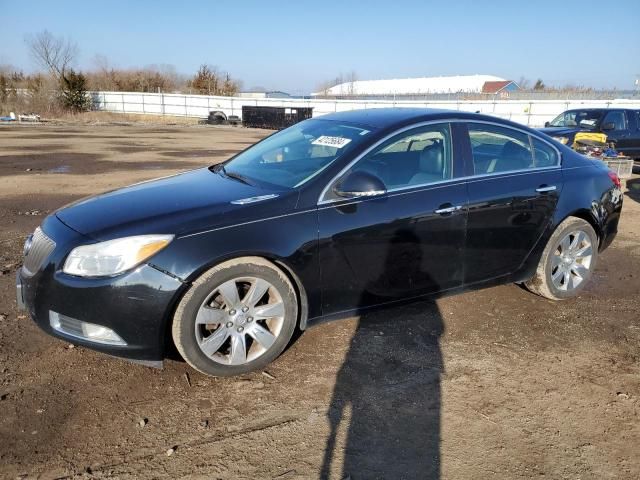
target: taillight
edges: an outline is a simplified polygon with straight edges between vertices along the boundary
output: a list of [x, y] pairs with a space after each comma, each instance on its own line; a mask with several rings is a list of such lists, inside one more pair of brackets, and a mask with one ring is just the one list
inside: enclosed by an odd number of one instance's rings
[[608, 174], [610, 178], [616, 187], [621, 188], [621, 183], [620, 179], [616, 173], [610, 170], [609, 170]]

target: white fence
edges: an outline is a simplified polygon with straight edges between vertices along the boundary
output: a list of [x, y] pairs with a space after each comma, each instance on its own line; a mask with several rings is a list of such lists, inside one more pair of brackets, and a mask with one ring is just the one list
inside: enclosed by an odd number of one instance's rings
[[349, 110], [390, 107], [408, 107], [448, 109], [482, 113], [496, 116], [531, 126], [541, 126], [563, 111], [572, 108], [611, 108], [615, 107], [640, 109], [640, 100], [541, 100], [437, 101], [349, 100], [291, 99], [264, 99], [195, 95], [127, 92], [92, 92], [94, 107], [99, 110], [124, 113], [195, 117], [206, 118], [210, 111], [223, 111], [227, 116], [234, 115], [242, 117], [242, 106], [272, 106], [293, 108], [300, 107], [312, 107], [314, 117], [330, 113]]

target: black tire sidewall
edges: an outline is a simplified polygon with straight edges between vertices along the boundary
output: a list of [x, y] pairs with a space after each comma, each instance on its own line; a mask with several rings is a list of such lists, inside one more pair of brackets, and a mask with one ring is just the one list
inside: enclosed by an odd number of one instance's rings
[[[544, 274], [547, 287], [556, 298], [561, 299], [565, 299], [572, 298], [580, 294], [586, 286], [590, 280], [596, 267], [598, 258], [598, 249], [599, 243], [597, 235], [591, 225], [587, 222], [581, 219], [575, 218], [553, 234], [550, 240], [550, 246], [546, 253]], [[557, 289], [552, 280], [552, 266], [551, 266], [553, 255], [560, 242], [569, 232], [580, 230], [586, 233], [590, 237], [593, 252], [592, 261], [587, 274], [579, 286], [569, 292]]]
[[[227, 267], [219, 270], [199, 284], [192, 286], [193, 290], [174, 320], [178, 325], [178, 332], [181, 351], [186, 361], [198, 370], [208, 375], [221, 376], [231, 376], [243, 374], [262, 368], [278, 357], [286, 347], [292, 336], [296, 326], [298, 309], [296, 296], [291, 284], [282, 277], [282, 273], [273, 268], [251, 263], [245, 263]], [[281, 332], [269, 350], [251, 362], [238, 366], [220, 364], [208, 358], [199, 347], [195, 335], [195, 320], [198, 310], [202, 304], [215, 288], [229, 280], [244, 276], [252, 276], [266, 280], [276, 288], [282, 297], [285, 309], [284, 323]]]

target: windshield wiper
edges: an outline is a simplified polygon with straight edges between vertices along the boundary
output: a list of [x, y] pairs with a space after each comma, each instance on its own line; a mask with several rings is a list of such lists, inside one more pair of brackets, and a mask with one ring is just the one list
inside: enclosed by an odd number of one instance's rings
[[230, 172], [225, 169], [224, 164], [218, 171], [222, 171], [224, 175], [228, 177], [239, 181], [248, 185], [253, 186], [253, 184], [244, 176], [240, 174], [234, 172]]

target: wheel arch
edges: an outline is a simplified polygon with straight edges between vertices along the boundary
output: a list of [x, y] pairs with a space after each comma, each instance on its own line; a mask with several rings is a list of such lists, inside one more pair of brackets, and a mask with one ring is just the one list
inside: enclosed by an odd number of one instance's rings
[[219, 110], [211, 110], [209, 114], [210, 117], [219, 117], [223, 119], [224, 121], [228, 120], [228, 118], [226, 114], [223, 111]]
[[208, 271], [224, 263], [244, 259], [258, 258], [269, 263], [275, 268], [279, 270], [286, 276], [293, 286], [298, 304], [298, 314], [297, 325], [301, 330], [305, 330], [307, 326], [308, 314], [308, 299], [305, 287], [299, 277], [291, 266], [283, 259], [261, 253], [256, 253], [244, 252], [241, 254], [230, 255], [218, 258], [214, 261], [206, 264], [192, 273], [187, 280], [183, 282], [184, 286], [176, 295], [166, 317], [164, 326], [165, 352], [167, 351], [169, 344], [173, 344], [172, 336], [171, 332], [176, 310], [184, 296], [190, 289], [194, 281], [202, 276]]
[[602, 227], [591, 210], [590, 209], [582, 208], [573, 211], [558, 219], [554, 227], [553, 232], [557, 229], [560, 224], [568, 218], [571, 217], [579, 218], [589, 223], [594, 230], [598, 238], [599, 248], [602, 243], [603, 234]]

